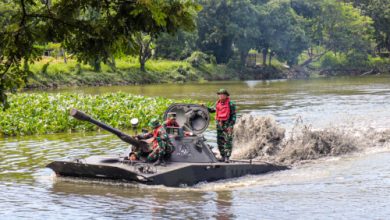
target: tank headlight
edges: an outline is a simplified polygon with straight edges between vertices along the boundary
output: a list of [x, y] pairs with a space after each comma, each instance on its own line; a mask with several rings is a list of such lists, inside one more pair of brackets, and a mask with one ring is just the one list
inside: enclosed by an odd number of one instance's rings
[[130, 122], [131, 122], [132, 127], [135, 128], [138, 126], [139, 120], [138, 118], [132, 118]]

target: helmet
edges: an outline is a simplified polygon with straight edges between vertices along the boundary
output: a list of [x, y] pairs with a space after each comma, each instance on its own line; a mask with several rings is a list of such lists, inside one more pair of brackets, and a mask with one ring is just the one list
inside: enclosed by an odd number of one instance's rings
[[218, 89], [220, 90], [217, 92], [218, 96], [220, 94], [224, 94], [228, 96], [230, 96], [230, 95], [226, 89], [220, 88], [222, 89]]
[[171, 112], [167, 113], [168, 118], [171, 119], [176, 119], [176, 114], [177, 116], [176, 112]]
[[149, 123], [149, 126], [155, 128], [159, 126], [160, 126], [160, 122], [159, 122], [158, 118], [152, 118]]

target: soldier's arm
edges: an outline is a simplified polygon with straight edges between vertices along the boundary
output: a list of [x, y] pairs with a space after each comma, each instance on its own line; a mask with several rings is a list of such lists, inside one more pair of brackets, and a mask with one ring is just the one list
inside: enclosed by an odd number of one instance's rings
[[169, 138], [169, 137], [165, 129], [161, 129], [159, 132], [157, 139], [160, 140], [168, 140]]
[[215, 107], [207, 107], [210, 114], [211, 113], [215, 113], [216, 111]]
[[216, 111], [216, 102], [214, 105], [210, 107], [206, 106], [204, 106], [208, 109], [209, 113], [215, 113]]
[[137, 135], [137, 138], [140, 139], [148, 139], [154, 136], [153, 135], [150, 131], [149, 133], [146, 133]]
[[234, 102], [231, 102], [229, 103], [230, 107], [230, 115], [229, 119], [230, 123], [229, 126], [233, 128], [234, 125], [236, 121], [236, 106]]

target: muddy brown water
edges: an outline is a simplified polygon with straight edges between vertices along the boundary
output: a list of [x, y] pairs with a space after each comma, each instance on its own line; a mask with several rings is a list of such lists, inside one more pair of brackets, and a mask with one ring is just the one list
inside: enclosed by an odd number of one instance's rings
[[[338, 134], [351, 136], [363, 144], [358, 151], [301, 162], [290, 170], [259, 176], [250, 176], [211, 183], [202, 183], [193, 187], [171, 188], [160, 186], [145, 186], [141, 185], [54, 177], [52, 171], [43, 167], [53, 160], [78, 158], [98, 154], [121, 154], [128, 146], [108, 133], [64, 134], [7, 138], [0, 138], [0, 219], [212, 219], [387, 219], [390, 214], [390, 136], [388, 130], [390, 122], [390, 77], [386, 76], [369, 77], [320, 79], [299, 81], [284, 81], [211, 82], [198, 84], [80, 88], [51, 91], [55, 92], [74, 92], [96, 94], [119, 91], [150, 96], [162, 96], [172, 98], [189, 98], [212, 101], [216, 98], [215, 92], [219, 88], [226, 88], [237, 103], [240, 115], [248, 113], [254, 116], [272, 116], [276, 124], [286, 130], [286, 138], [293, 135], [297, 119], [303, 121], [299, 128], [307, 126], [316, 131], [332, 130]], [[215, 132], [212, 127], [205, 133], [206, 138], [215, 146]]]

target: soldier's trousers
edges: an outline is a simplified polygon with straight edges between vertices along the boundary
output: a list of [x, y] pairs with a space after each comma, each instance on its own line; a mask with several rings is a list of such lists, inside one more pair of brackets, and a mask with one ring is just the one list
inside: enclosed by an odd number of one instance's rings
[[148, 162], [153, 162], [160, 158], [162, 158], [165, 153], [163, 147], [162, 149], [159, 145], [157, 146], [148, 154], [147, 159]]
[[174, 149], [173, 145], [160, 142], [149, 154], [147, 157], [147, 161], [149, 162], [153, 162], [160, 158], [169, 158], [172, 153], [174, 150]]
[[233, 138], [232, 136], [232, 132], [228, 132], [229, 125], [227, 122], [223, 122], [222, 125], [222, 127], [217, 121], [217, 143], [219, 151], [222, 157], [229, 157], [231, 156], [232, 148], [232, 142]]

